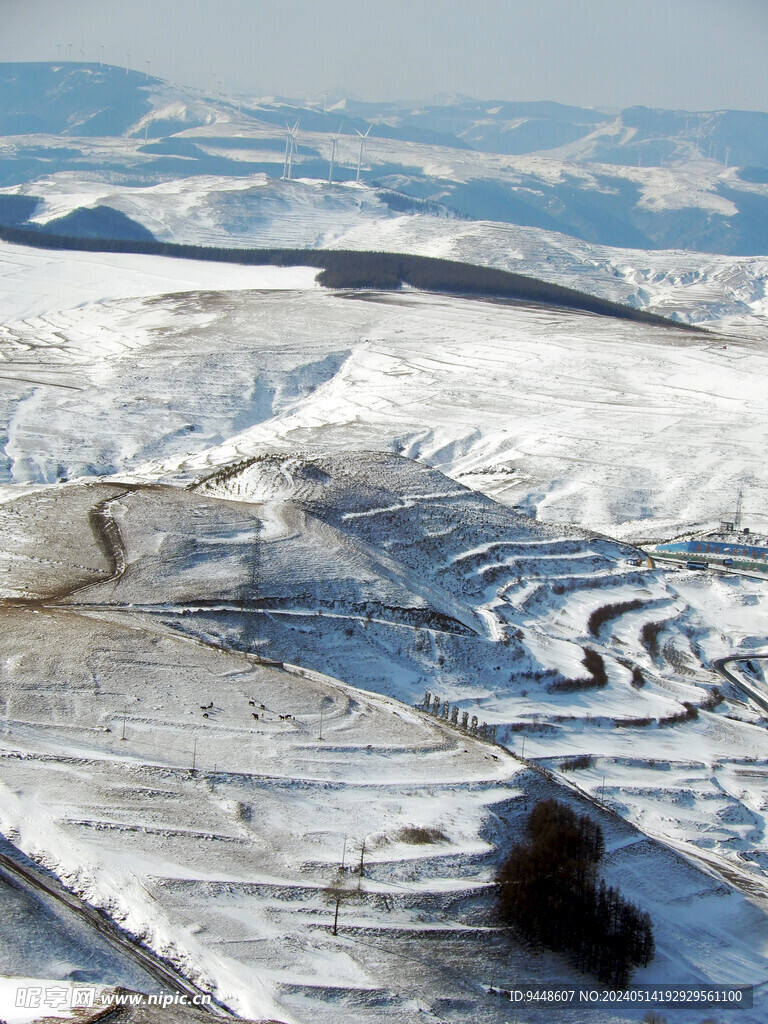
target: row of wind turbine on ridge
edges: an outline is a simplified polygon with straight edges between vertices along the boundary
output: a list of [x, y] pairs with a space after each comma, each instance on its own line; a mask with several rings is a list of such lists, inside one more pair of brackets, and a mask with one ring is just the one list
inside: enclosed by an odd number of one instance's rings
[[[292, 129], [286, 121], [286, 144], [282, 180], [291, 180], [293, 158], [294, 154], [298, 154], [298, 147], [297, 136], [299, 125], [298, 119]], [[355, 130], [360, 139], [356, 176], [356, 180], [359, 184], [364, 145], [372, 128], [371, 124], [365, 133]], [[341, 135], [341, 124], [338, 132], [332, 136], [332, 145], [328, 181], [329, 185], [333, 180], [333, 173], [336, 156], [337, 145]]]

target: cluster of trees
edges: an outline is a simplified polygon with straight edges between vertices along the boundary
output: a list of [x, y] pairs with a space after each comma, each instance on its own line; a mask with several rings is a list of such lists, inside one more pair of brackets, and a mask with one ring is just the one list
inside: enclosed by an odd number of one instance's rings
[[528, 842], [514, 846], [499, 873], [499, 904], [502, 915], [525, 937], [555, 950], [572, 954], [577, 966], [613, 986], [622, 987], [628, 983], [633, 965], [648, 965], [654, 956], [654, 940], [650, 917], [622, 897], [617, 889], [597, 880], [597, 866], [604, 852], [604, 840], [600, 826], [586, 815], [578, 817], [569, 806], [553, 799], [538, 802], [529, 815], [527, 824]]
[[[688, 330], [699, 330], [638, 309], [608, 301], [579, 291], [510, 272], [454, 261], [421, 256], [390, 253], [338, 250], [287, 249], [244, 249], [159, 242], [153, 239], [106, 237], [77, 237], [73, 234], [53, 234], [26, 226], [0, 226], [0, 240], [47, 249], [131, 253], [250, 265], [301, 266], [318, 267], [318, 283], [330, 288], [393, 290], [407, 285], [421, 290], [547, 304], [619, 318]], [[102, 230], [117, 222], [103, 219]], [[126, 224], [121, 220], [121, 233], [128, 234]]]

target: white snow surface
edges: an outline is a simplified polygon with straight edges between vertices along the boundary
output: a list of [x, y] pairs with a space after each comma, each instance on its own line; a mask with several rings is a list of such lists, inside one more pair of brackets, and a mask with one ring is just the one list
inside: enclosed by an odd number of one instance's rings
[[317, 270], [310, 268], [251, 267], [158, 257], [102, 253], [48, 251], [0, 242], [0, 323], [73, 309], [111, 299], [203, 290], [282, 289], [313, 288]]
[[434, 466], [455, 479], [549, 522], [577, 523], [630, 539], [656, 539], [684, 529], [714, 525], [734, 507], [740, 485], [747, 486], [747, 512], [759, 513], [766, 497], [763, 450], [768, 416], [764, 399], [768, 366], [761, 342], [697, 335], [560, 310], [406, 293], [351, 296], [309, 288], [283, 291], [198, 292], [161, 299], [114, 300], [4, 324], [0, 332], [7, 482], [48, 482], [64, 476], [127, 472], [147, 481], [161, 477], [188, 480], [264, 449], [369, 449], [398, 452]]
[[[636, 981], [749, 983], [765, 976], [766, 734], [754, 711], [732, 699], [675, 725], [685, 700], [701, 707], [717, 678], [699, 660], [755, 647], [741, 628], [767, 635], [763, 584], [633, 566], [626, 548], [605, 539], [539, 526], [403, 457], [338, 451], [323, 455], [262, 456], [193, 490], [106, 482], [40, 488], [2, 506], [1, 562], [12, 605], [3, 606], [0, 828], [19, 846], [241, 1014], [287, 1021], [416, 1021], [442, 999], [457, 999], [458, 1020], [500, 1024], [509, 1017], [478, 994], [480, 984], [522, 977], [578, 979], [573, 967], [501, 942], [487, 913], [500, 851], [520, 837], [525, 810], [539, 797], [587, 793], [621, 815], [581, 802], [606, 830], [605, 876], [651, 913], [657, 928], [658, 955]], [[561, 772], [561, 782], [542, 777], [508, 755], [412, 708], [425, 688], [497, 727], [503, 743]], [[609, 676], [606, 687], [557, 691], [553, 682], [582, 676], [584, 646], [601, 650]], [[655, 656], [645, 647], [639, 630], [648, 620], [665, 623]], [[595, 636], [589, 614], [608, 603], [618, 608]], [[589, 766], [568, 773], [560, 764], [572, 754], [589, 754]], [[759, 1024], [766, 1000], [758, 988], [756, 1008], [742, 1019]], [[365, 878], [338, 868], [363, 858]], [[607, 1021], [639, 1019], [630, 1011], [596, 1016]], [[245, 649], [268, 655], [279, 664], [259, 664]], [[94, 511], [103, 525], [101, 545], [91, 529]], [[330, 932], [337, 894], [341, 933]], [[632, 685], [630, 666], [642, 668], [643, 686]], [[635, 597], [642, 608], [622, 610]]]
[[[245, 211], [249, 238], [276, 238], [282, 206], [292, 205], [294, 239], [442, 255], [520, 270], [728, 330], [729, 336], [695, 335], [564, 311], [414, 293], [346, 295], [316, 289], [313, 270], [237, 267], [137, 257], [0, 248], [0, 433], [4, 438], [0, 561], [3, 607], [0, 827], [15, 843], [241, 1013], [290, 1021], [416, 1021], [456, 1000], [458, 1020], [507, 1021], [472, 986], [506, 977], [579, 977], [566, 963], [487, 944], [487, 906], [500, 843], [519, 839], [525, 806], [538, 797], [582, 791], [622, 816], [589, 805], [608, 833], [607, 874], [658, 920], [659, 957], [635, 980], [761, 982], [766, 976], [768, 749], [764, 718], [734, 690], [716, 703], [714, 658], [768, 650], [765, 581], [632, 565], [637, 552], [593, 533], [636, 541], [716, 524], [745, 488], [745, 521], [761, 517], [766, 498], [766, 260], [610, 250], [529, 229], [424, 218], [349, 212], [366, 190], [346, 188], [344, 216], [327, 215], [321, 188], [296, 182], [274, 186], [263, 225]], [[186, 220], [194, 240], [233, 237], [217, 217], [211, 181], [141, 195], [175, 233]], [[497, 726], [502, 744], [554, 770], [559, 782], [410, 708], [426, 689]], [[584, 647], [600, 650], [609, 677], [602, 688], [553, 689], [553, 683], [584, 678]], [[365, 839], [370, 872], [361, 881], [337, 870], [342, 853], [359, 858]], [[221, 204], [268, 194], [251, 181], [230, 188]], [[744, 1024], [766, 1019], [761, 987]], [[336, 894], [348, 932], [329, 932]], [[242, 648], [302, 667], [258, 665]], [[589, 617], [608, 604], [615, 608], [597, 631]], [[567, 770], [573, 755], [588, 756], [586, 768]], [[642, 630], [657, 622], [656, 647]]]

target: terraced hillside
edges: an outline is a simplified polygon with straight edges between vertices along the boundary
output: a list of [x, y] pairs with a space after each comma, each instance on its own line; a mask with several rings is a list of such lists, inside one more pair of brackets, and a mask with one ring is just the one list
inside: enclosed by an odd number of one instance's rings
[[[582, 648], [566, 631], [548, 647], [524, 616], [499, 616], [513, 555], [525, 554], [527, 572], [544, 588], [570, 578], [601, 592], [612, 571], [628, 586], [640, 570], [625, 563], [631, 550], [609, 541], [541, 528], [408, 459], [378, 455], [263, 458], [192, 491], [158, 486], [63, 485], [3, 504], [7, 574], [3, 618], [0, 826], [16, 843], [238, 1014], [289, 1021], [338, 1019], [339, 1012], [373, 1021], [419, 1021], [425, 1012], [453, 1020], [502, 1024], [509, 1012], [490, 989], [518, 977], [550, 978], [552, 957], [519, 946], [494, 916], [494, 876], [503, 851], [520, 835], [526, 811], [536, 799], [556, 794], [599, 817], [608, 837], [607, 874], [655, 917], [659, 954], [637, 979], [738, 980], [761, 977], [764, 915], [741, 896], [611, 812], [635, 813], [614, 795], [623, 765], [601, 758], [607, 809], [578, 792], [568, 776], [542, 774], [529, 755], [579, 742], [579, 722], [553, 713], [569, 701], [586, 724], [597, 699], [621, 704], [634, 692], [604, 635], [590, 643], [604, 652], [610, 678], [607, 688], [561, 694], [551, 692]], [[386, 694], [395, 691], [412, 702], [425, 680], [433, 692], [512, 730], [531, 727], [527, 761]], [[647, 708], [679, 706], [680, 683], [659, 673], [642, 688]], [[56, 559], [9, 558], [34, 533], [41, 551], [57, 536]], [[659, 796], [658, 774], [645, 764], [646, 792]], [[345, 683], [316, 669], [338, 662]], [[578, 979], [575, 969], [558, 960], [558, 977]], [[678, 728], [649, 730], [678, 743]], [[598, 720], [580, 738], [597, 736], [606, 723]], [[751, 726], [729, 722], [739, 742]], [[239, 488], [239, 501], [213, 495]], [[689, 830], [701, 823], [693, 804]], [[533, 710], [548, 705], [549, 722]]]

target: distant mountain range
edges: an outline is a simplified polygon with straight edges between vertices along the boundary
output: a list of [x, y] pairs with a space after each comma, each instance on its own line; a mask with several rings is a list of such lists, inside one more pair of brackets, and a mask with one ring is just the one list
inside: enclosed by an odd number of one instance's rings
[[[202, 175], [239, 179], [261, 174], [277, 180], [283, 176], [287, 125], [299, 124], [292, 178], [316, 183], [328, 181], [332, 136], [341, 131], [333, 181], [343, 184], [356, 181], [361, 134], [371, 127], [361, 163], [361, 180], [393, 214], [415, 213], [517, 224], [561, 232], [593, 243], [642, 249], [677, 248], [737, 255], [768, 254], [768, 113], [734, 111], [694, 112], [630, 108], [617, 113], [550, 103], [491, 102], [451, 96], [424, 104], [340, 102], [329, 107], [286, 99], [252, 100], [214, 97], [121, 67], [68, 63], [0, 63], [0, 224], [20, 225], [33, 216], [42, 224], [56, 217], [44, 209], [52, 193], [87, 194], [97, 181], [132, 190]], [[108, 215], [86, 217], [87, 232], [99, 236], [112, 230], [139, 238], [153, 231], [136, 203], [135, 226]]]

